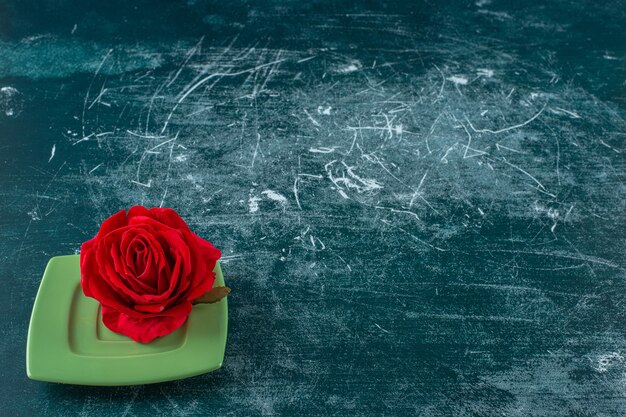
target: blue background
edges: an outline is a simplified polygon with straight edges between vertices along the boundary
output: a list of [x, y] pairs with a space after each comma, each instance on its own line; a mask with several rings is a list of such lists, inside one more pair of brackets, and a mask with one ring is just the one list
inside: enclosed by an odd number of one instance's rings
[[[29, 1], [0, 3], [0, 350], [0, 401], [4, 415], [244, 416], [257, 415], [414, 415], [439, 416], [620, 415], [626, 410], [625, 138], [625, 2], [516, 1], [433, 2], [261, 1], [129, 2]], [[228, 345], [223, 369], [204, 376], [152, 386], [101, 388], [56, 385], [27, 380], [25, 372], [25, 343], [30, 312], [45, 265], [51, 256], [76, 253], [109, 214], [136, 204], [174, 207], [196, 232], [222, 249], [225, 278], [232, 288]]]

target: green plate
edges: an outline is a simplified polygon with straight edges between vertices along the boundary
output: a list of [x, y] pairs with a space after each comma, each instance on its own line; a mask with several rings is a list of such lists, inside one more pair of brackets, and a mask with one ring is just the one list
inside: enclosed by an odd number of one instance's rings
[[[52, 257], [47, 266], [34, 305], [29, 328], [27, 346], [27, 373], [30, 379], [53, 382], [86, 385], [130, 385], [154, 383], [195, 376], [218, 369], [223, 361], [227, 335], [227, 299], [213, 304], [195, 304], [186, 323], [176, 331], [147, 344], [138, 343], [125, 336], [112, 332], [102, 324], [100, 305], [96, 300], [84, 296], [80, 284], [79, 255]], [[225, 285], [219, 262], [215, 267], [216, 276], [215, 285]]]

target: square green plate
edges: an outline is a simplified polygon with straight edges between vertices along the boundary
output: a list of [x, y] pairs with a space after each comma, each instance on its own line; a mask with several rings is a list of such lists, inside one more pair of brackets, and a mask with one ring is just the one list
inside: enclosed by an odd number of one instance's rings
[[[27, 373], [30, 379], [62, 383], [88, 385], [129, 385], [155, 383], [194, 376], [218, 369], [223, 361], [227, 335], [227, 299], [212, 304], [195, 304], [186, 323], [176, 331], [147, 344], [138, 343], [125, 336], [114, 333], [104, 326], [101, 319], [100, 305], [96, 300], [84, 296], [80, 284], [79, 255], [52, 257], [47, 266], [34, 305], [29, 328], [27, 346]], [[215, 285], [225, 285], [219, 262], [215, 267], [216, 276]]]

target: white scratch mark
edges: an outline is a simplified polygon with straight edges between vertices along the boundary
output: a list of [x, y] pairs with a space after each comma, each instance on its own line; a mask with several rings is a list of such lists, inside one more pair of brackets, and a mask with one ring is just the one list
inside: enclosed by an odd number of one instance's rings
[[519, 254], [524, 254], [551, 257], [556, 257], [568, 259], [579, 260], [603, 265], [621, 270], [626, 270], [625, 268], [609, 260], [593, 256], [580, 253], [574, 254], [565, 252], [555, 251], [511, 250], [513, 249], [488, 249], [482, 250], [476, 250], [476, 252], [495, 252]]
[[82, 113], [82, 134], [85, 138], [85, 116], [87, 104], [89, 97], [91, 89], [96, 78], [103, 66], [105, 62], [113, 51], [113, 49], [109, 49], [103, 59], [100, 63], [94, 74], [90, 83], [86, 94], [84, 98]]
[[509, 99], [514, 92], [515, 90], [515, 88], [513, 87], [505, 98], [508, 99]]
[[479, 76], [483, 76], [489, 78], [493, 77], [494, 75], [494, 71], [490, 69], [480, 68], [477, 71], [477, 75]]
[[314, 56], [312, 56], [298, 60], [297, 63], [302, 63], [313, 59], [317, 57], [315, 54]]
[[274, 65], [279, 63], [285, 61], [285, 58], [277, 60], [251, 68], [235, 72], [218, 73], [214, 73], [202, 79], [197, 82], [183, 93], [168, 115], [165, 121], [160, 133], [162, 134], [166, 129], [172, 116], [181, 103], [194, 91], [205, 83], [213, 78], [219, 77], [219, 79], [227, 76], [231, 77], [240, 75], [248, 73], [253, 73], [258, 70], [265, 67]]
[[505, 149], [515, 153], [523, 154], [527, 154], [526, 153], [512, 148], [507, 147], [498, 143], [496, 143], [496, 147], [498, 150], [503, 149]]
[[372, 179], [366, 179], [359, 176], [353, 172], [354, 167], [348, 166], [343, 160], [342, 163], [346, 169], [347, 174], [359, 182], [364, 186], [362, 187], [358, 186], [346, 178], [345, 177], [341, 179], [346, 186], [356, 188], [360, 192], [384, 188], [376, 180]]
[[357, 139], [357, 135], [362, 133], [360, 131], [354, 130], [354, 135], [352, 143], [350, 148], [348, 152], [349, 155], [351, 153], [353, 149]]
[[337, 256], [346, 266], [349, 271], [352, 272], [352, 268], [351, 267], [341, 256], [337, 255]]
[[296, 176], [295, 181], [294, 179], [293, 191], [295, 199], [297, 206], [301, 211], [302, 209], [302, 208], [299, 201], [299, 197], [298, 194], [299, 190], [298, 185], [299, 181], [299, 177]]
[[442, 162], [446, 163], [446, 165], [449, 161], [447, 159], [448, 154], [453, 150], [458, 143], [458, 142], [448, 148], [443, 156], [440, 160]]
[[580, 115], [573, 111], [568, 110], [560, 108], [561, 107], [553, 107], [555, 108], [550, 108], [551, 112], [557, 114], [563, 114], [563, 113], [568, 115], [572, 118], [576, 119], [580, 119], [581, 117]]
[[226, 263], [232, 261], [230, 260], [238, 259], [243, 257], [243, 255], [236, 254], [236, 255], [221, 256], [220, 261], [222, 263]]
[[175, 74], [171, 79], [165, 86], [166, 88], [172, 85], [174, 82], [179, 76], [191, 58], [196, 52], [200, 47], [204, 39], [204, 36], [202, 36], [196, 45], [190, 49], [187, 53], [186, 57]]
[[312, 123], [316, 126], [321, 126], [318, 121], [313, 118], [309, 112], [305, 109], [303, 109], [304, 112]]
[[[472, 137], [465, 125], [463, 123], [459, 122], [462, 127], [465, 131], [468, 136], [468, 142], [465, 146], [465, 150], [464, 152], [463, 159], [471, 158], [474, 157], [487, 154], [487, 152], [474, 149], [470, 147], [472, 139]], [[474, 152], [468, 156], [468, 150], [470, 150]], [[455, 119], [456, 121], [456, 116]]]
[[602, 140], [600, 138], [599, 142], [604, 146], [612, 150], [616, 153], [620, 154], [621, 152], [615, 148], [611, 146]]
[[167, 185], [164, 192], [162, 199], [159, 205], [160, 208], [162, 208], [166, 197], [168, 192], [169, 187]]
[[77, 141], [73, 143], [72, 147], [84, 141], [88, 141], [94, 135], [92, 132], [92, 134], [85, 136]]
[[53, 144], [52, 148], [51, 149], [51, 154], [48, 160], [48, 163], [50, 163], [53, 158], [54, 158], [56, 150], [56, 144]]
[[391, 332], [383, 328], [379, 325], [376, 323], [373, 324], [382, 331], [388, 334], [391, 334]]
[[152, 179], [151, 181], [150, 179], [147, 183], [143, 183], [135, 180], [130, 180], [131, 183], [135, 183], [136, 184], [147, 188], [151, 188]]
[[350, 199], [346, 193], [341, 189], [338, 188], [337, 190], [340, 195], [345, 199]]
[[429, 171], [430, 170], [426, 170], [421, 180], [420, 181], [416, 190], [416, 192], [419, 192], [424, 182]]
[[95, 167], [90, 170], [89, 173], [90, 174], [94, 172], [96, 170], [104, 164], [102, 163], [99, 164]]
[[132, 388], [133, 394], [130, 400], [126, 406], [124, 410], [123, 414], [121, 414], [121, 417], [126, 417], [130, 412], [139, 394], [139, 388], [134, 387]]
[[428, 170], [426, 170], [422, 178], [419, 183], [417, 188], [414, 192], [414, 194], [413, 194], [409, 204], [409, 208], [411, 208], [413, 205], [416, 198], [421, 195], [420, 191], [423, 184], [425, 180], [428, 173]]
[[375, 206], [376, 209], [385, 209], [395, 213], [403, 213], [408, 214], [414, 216], [417, 220], [421, 220], [420, 219], [417, 214], [408, 210], [401, 210], [393, 208], [382, 206]]
[[514, 168], [523, 173], [534, 181], [542, 190], [547, 191], [546, 189], [541, 182], [540, 182], [533, 176], [529, 173], [523, 169], [507, 161], [506, 158], [502, 157], [503, 161], [508, 165]]
[[259, 148], [260, 144], [260, 135], [261, 134], [257, 133], [257, 141], [253, 155], [251, 163], [250, 168], [253, 168]]
[[175, 140], [176, 140], [176, 138], [172, 138], [157, 145], [147, 150], [146, 152], [150, 152], [153, 151], [158, 148], [165, 144], [169, 143]]
[[534, 115], [529, 119], [522, 123], [496, 130], [488, 129], [476, 129], [472, 124], [470, 120], [465, 115], [465, 118], [468, 123], [470, 127], [474, 132], [481, 133], [488, 133], [497, 134], [501, 133], [522, 127], [530, 123], [540, 116], [543, 112], [546, 107], [547, 103], [541, 108], [541, 110]]
[[108, 89], [103, 87], [97, 97], [95, 98], [87, 109], [88, 110], [90, 110], [95, 104], [100, 102], [100, 100], [104, 94], [104, 93], [108, 91]]
[[[442, 97], [445, 85], [446, 78], [442, 71], [440, 70], [438, 66], [433, 64], [437, 70], [440, 74], [442, 78], [442, 84], [441, 84], [439, 93], [437, 97], [434, 101], [435, 102], [439, 100]], [[439, 118], [440, 117], [438, 117], [433, 124], [433, 127]], [[431, 128], [431, 134], [432, 132], [432, 126]]]
[[429, 247], [442, 252], [447, 252], [447, 250], [433, 245], [421, 239], [402, 228], [394, 225], [390, 222], [384, 219], [380, 219], [380, 221], [389, 226], [397, 229], [403, 232], [418, 242]]
[[[383, 188], [376, 180], [362, 178], [353, 172], [354, 167], [349, 167], [343, 160], [342, 163], [346, 169], [346, 170], [342, 177], [334, 177], [331, 166], [338, 161], [334, 160], [325, 165], [325, 170], [328, 176], [328, 177], [335, 186], [340, 195], [346, 199], [350, 199], [349, 198], [342, 188], [342, 185], [348, 188], [356, 189], [357, 192], [361, 193]], [[344, 176], [347, 172], [348, 177]], [[356, 180], [356, 182], [352, 180]]]
[[163, 135], [145, 135], [134, 132], [130, 130], [126, 130], [126, 132], [134, 136], [147, 139], [159, 139], [166, 138], [169, 136]]
[[[162, 208], [169, 189], [169, 182], [170, 172], [172, 160], [172, 154], [175, 142], [173, 142], [172, 143], [170, 147], [167, 170], [165, 182], [166, 185], [165, 190], [160, 203], [159, 207]], [[175, 141], [178, 137], [178, 131], [176, 135], [173, 139], [173, 141]], [[167, 141], [163, 143], [170, 142], [168, 141]]]

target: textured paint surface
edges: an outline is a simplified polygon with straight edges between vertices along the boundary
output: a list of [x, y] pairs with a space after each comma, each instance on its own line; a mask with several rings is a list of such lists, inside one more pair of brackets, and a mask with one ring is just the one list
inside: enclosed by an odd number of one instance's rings
[[[626, 409], [626, 120], [625, 2], [555, 2], [543, 6], [490, 0], [439, 5], [435, 2], [249, 2], [234, 4], [198, 0], [174, 5], [170, 2], [103, 2], [94, 8], [77, 1], [0, 3], [0, 303], [1, 404], [6, 415], [156, 416], [231, 415], [508, 415], [623, 415]], [[50, 256], [76, 253], [107, 215], [134, 204], [174, 207], [199, 234], [222, 248], [224, 274], [231, 287], [229, 337], [224, 367], [216, 373], [172, 383], [128, 388], [90, 388], [39, 383], [26, 379], [24, 357], [29, 314], [43, 270]]]

